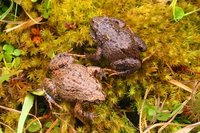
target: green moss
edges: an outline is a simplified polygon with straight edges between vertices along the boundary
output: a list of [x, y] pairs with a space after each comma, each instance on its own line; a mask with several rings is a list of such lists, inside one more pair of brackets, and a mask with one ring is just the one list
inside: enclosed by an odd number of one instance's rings
[[199, 114], [200, 104], [199, 105], [200, 101], [199, 103], [200, 99], [200, 94], [199, 92], [188, 102], [183, 111], [183, 116], [190, 120], [190, 121], [194, 122], [198, 122], [200, 119], [200, 114], [199, 116], [200, 112]]
[[[19, 106], [27, 92], [38, 88], [44, 78], [47, 71], [47, 67], [50, 60], [55, 54], [66, 51], [72, 50], [72, 53], [83, 53], [82, 47], [90, 48], [96, 45], [89, 34], [90, 30], [90, 20], [95, 16], [102, 16], [104, 15], [119, 18], [125, 21], [130, 28], [144, 40], [148, 47], [146, 52], [141, 53], [141, 58], [150, 57], [144, 61], [141, 69], [133, 74], [125, 77], [108, 77], [105, 82], [110, 85], [104, 85], [104, 89], [107, 95], [107, 99], [104, 103], [94, 106], [94, 110], [100, 115], [91, 122], [83, 121], [90, 124], [91, 130], [95, 132], [100, 132], [104, 131], [111, 132], [134, 132], [135, 128], [128, 119], [120, 107], [120, 103], [124, 98], [129, 101], [124, 110], [129, 111], [133, 113], [135, 110], [140, 111], [144, 95], [146, 89], [151, 89], [147, 99], [148, 103], [155, 105], [158, 96], [162, 102], [166, 97], [165, 108], [171, 108], [175, 105], [184, 101], [189, 94], [182, 89], [169, 83], [168, 80], [173, 79], [180, 81], [187, 81], [198, 80], [200, 77], [198, 73], [200, 70], [199, 61], [200, 63], [200, 47], [199, 42], [200, 38], [199, 23], [200, 19], [198, 12], [185, 17], [178, 22], [173, 21], [172, 10], [168, 4], [154, 3], [148, 0], [137, 1], [131, 0], [116, 0], [108, 1], [102, 0], [98, 1], [94, 0], [77, 1], [69, 0], [52, 0], [50, 15], [46, 21], [33, 27], [40, 29], [41, 43], [35, 44], [32, 40], [32, 36], [31, 29], [19, 30], [13, 31], [9, 33], [1, 33], [0, 38], [1, 42], [9, 42], [22, 51], [21, 62], [19, 70], [23, 70], [22, 75], [25, 75], [20, 82], [6, 83], [0, 89], [0, 98], [5, 98], [9, 95], [13, 99], [14, 103], [5, 103], [5, 105], [13, 108]], [[22, 7], [34, 18], [40, 16], [44, 13], [44, 7], [40, 2], [34, 3], [30, 1], [22, 1]], [[177, 4], [186, 11], [191, 11], [195, 9], [199, 6], [196, 2], [181, 0]], [[77, 121], [72, 117], [67, 122], [70, 125], [75, 129], [81, 132], [90, 132], [87, 125], [83, 124], [83, 126], [76, 128]], [[16, 118], [11, 117], [9, 113], [6, 115], [1, 114], [0, 118], [7, 123], [12, 125], [11, 121]], [[79, 63], [95, 65], [95, 63], [80, 58]], [[24, 21], [29, 18], [22, 13], [17, 19]], [[74, 24], [76, 28], [67, 28], [65, 24]], [[103, 61], [99, 66], [111, 67], [106, 65], [107, 63]], [[74, 106], [66, 106], [66, 110], [72, 109]], [[61, 125], [66, 122], [61, 120]], [[2, 61], [0, 66], [4, 66]], [[5, 27], [13, 26], [10, 24]], [[52, 121], [56, 118], [51, 117]], [[43, 100], [38, 102], [44, 103]], [[20, 74], [15, 77], [20, 77]]]

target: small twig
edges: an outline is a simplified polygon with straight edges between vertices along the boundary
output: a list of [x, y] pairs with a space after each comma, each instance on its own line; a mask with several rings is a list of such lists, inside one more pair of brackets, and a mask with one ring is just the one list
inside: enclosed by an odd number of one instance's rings
[[[144, 127], [148, 127], [146, 116], [145, 114], [144, 119]], [[148, 133], [150, 133], [149, 131]]]
[[124, 72], [120, 72], [113, 70], [113, 73], [109, 74], [109, 77], [114, 76], [120, 75], [125, 73]]
[[191, 93], [193, 92], [191, 88], [176, 80], [172, 79], [168, 81], [168, 82], [177, 86]]
[[[10, 111], [21, 114], [21, 111], [20, 111], [10, 108], [0, 105], [0, 109], [1, 107], [2, 109]], [[28, 115], [32, 116], [33, 117], [38, 120], [39, 124], [42, 130], [42, 125], [39, 119], [34, 115], [30, 113]]]
[[139, 123], [139, 129], [140, 133], [144, 132], [141, 130], [143, 130], [142, 127], [142, 117], [143, 113], [144, 105], [146, 101], [146, 99], [148, 95], [148, 94], [150, 91], [150, 89], [147, 89], [145, 92], [145, 94], [142, 105], [140, 110]]
[[50, 133], [54, 127], [55, 127], [58, 122], [58, 119], [56, 119], [49, 128], [45, 133]]
[[1, 125], [3, 125], [8, 128], [14, 133], [16, 132], [8, 125], [2, 122], [0, 122]]
[[156, 52], [151, 53], [149, 56], [148, 56], [143, 59], [142, 62], [143, 63], [144, 62], [153, 56]]
[[107, 68], [103, 68], [102, 70], [109, 73], [112, 73], [107, 76], [109, 77], [117, 75], [120, 75], [118, 74], [120, 73], [115, 70]]
[[190, 133], [191, 130], [196, 127], [200, 125], [200, 122], [199, 122], [192, 124], [188, 125], [181, 129], [175, 132], [176, 133]]
[[113, 86], [108, 83], [104, 81], [102, 81], [106, 86], [107, 88], [111, 89], [112, 87]]
[[158, 133], [161, 133], [162, 131], [163, 130], [169, 125], [180, 112], [190, 99], [191, 99], [192, 95], [192, 93], [189, 98], [183, 102], [180, 109], [178, 109], [180, 110], [176, 112], [172, 118], [161, 127], [158, 131]]
[[[195, 84], [194, 84], [192, 89], [188, 87], [190, 89], [192, 94], [188, 97], [188, 99], [183, 102], [180, 109], [179, 108], [179, 112], [178, 110], [174, 115], [168, 122], [164, 123], [158, 123], [148, 127], [143, 133], [147, 133], [151, 131], [150, 130], [157, 127], [162, 126], [158, 131], [158, 133], [161, 133], [163, 129], [167, 127], [169, 125], [173, 125], [184, 126], [188, 126], [188, 124], [181, 124], [171, 123], [174, 119], [180, 112], [187, 103], [190, 99], [191, 101], [191, 99], [195, 92], [200, 86], [200, 81], [196, 81]], [[179, 83], [177, 80], [178, 84], [179, 84]], [[178, 85], [177, 85], [177, 86], [181, 87]], [[162, 107], [164, 105], [163, 103]], [[181, 85], [182, 87], [182, 82]], [[192, 92], [193, 89], [193, 94]]]
[[[155, 128], [158, 127], [159, 127], [165, 124], [166, 123], [157, 123], [153, 125], [148, 127], [143, 133], [151, 132], [150, 131], [150, 130]], [[187, 126], [187, 124], [181, 124], [173, 123], [169, 123], [169, 125], [173, 125], [182, 126]]]
[[23, 21], [12, 21], [4, 20], [0, 20], [0, 22], [2, 22], [12, 24], [21, 24], [25, 22]]
[[[29, 123], [27, 125], [24, 129], [24, 132], [28, 129], [30, 125], [36, 121], [38, 120], [36, 119], [33, 120]], [[44, 119], [50, 117], [47, 115], [45, 115], [41, 117], [38, 117], [39, 120]], [[42, 130], [40, 130], [40, 133], [42, 133]]]
[[36, 24], [39, 24], [39, 22], [30, 16], [30, 14], [24, 9], [23, 9], [28, 17]]
[[[191, 94], [188, 98], [188, 99], [183, 102], [179, 111], [177, 111], [174, 115], [168, 122], [161, 124], [160, 123], [156, 124], [155, 124], [149, 128], [144, 131], [144, 133], [145, 133], [150, 130], [156, 127], [157, 126], [162, 126], [158, 131], [158, 133], [161, 133], [163, 129], [164, 130], [168, 125], [171, 125], [175, 123], [171, 123], [174, 119], [180, 112], [190, 99], [192, 98], [193, 94]], [[200, 82], [196, 82], [194, 85], [193, 89], [189, 88], [192, 90], [196, 90], [200, 85]]]
[[67, 55], [77, 57], [86, 58], [86, 55], [73, 54], [67, 53], [65, 54]]
[[174, 75], [174, 72], [170, 65], [167, 63], [165, 63], [173, 75]]
[[161, 112], [162, 108], [163, 109], [166, 99], [167, 101], [167, 95], [161, 105], [159, 112]]
[[197, 93], [196, 92], [200, 86], [200, 81], [195, 81], [194, 85], [193, 86], [193, 90], [192, 88], [193, 92], [192, 93], [193, 95]]
[[[38, 24], [43, 18], [42, 17], [39, 17], [34, 19], [35, 21], [31, 20], [26, 21], [18, 25], [8, 29], [4, 30], [6, 32], [10, 32], [11, 31], [19, 28], [24, 29], [29, 27], [35, 24]], [[37, 23], [34, 22], [36, 21]]]
[[76, 133], [76, 131], [72, 125], [66, 122], [67, 121], [63, 119], [58, 115], [65, 115], [65, 116], [70, 114], [68, 113], [61, 113], [63, 114], [54, 112], [52, 113], [55, 114], [57, 118], [58, 118], [62, 121], [65, 123], [63, 124], [65, 124], [71, 128], [73, 132], [74, 133]]
[[[153, 117], [150, 123], [153, 124], [156, 122], [157, 116], [158, 115], [157, 112], [161, 112], [164, 106], [165, 102], [167, 98], [167, 95], [164, 100], [159, 108], [159, 109]], [[159, 106], [160, 104], [160, 97], [159, 99]]]

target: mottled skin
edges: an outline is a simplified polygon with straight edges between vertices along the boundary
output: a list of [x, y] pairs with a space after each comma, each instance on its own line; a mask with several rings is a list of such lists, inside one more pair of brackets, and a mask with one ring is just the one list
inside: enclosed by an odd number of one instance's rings
[[99, 60], [102, 56], [107, 59], [111, 62], [111, 66], [116, 70], [124, 74], [132, 72], [140, 68], [141, 66], [141, 61], [139, 56], [139, 52], [141, 51], [145, 51], [147, 49], [146, 46], [142, 40], [135, 34], [129, 29], [125, 28], [125, 23], [122, 21], [114, 18], [106, 17], [94, 17], [91, 22], [91, 34], [93, 38], [97, 43], [98, 45], [97, 50], [95, 55], [91, 55], [87, 57], [98, 60]]
[[74, 63], [74, 59], [66, 53], [62, 53], [57, 55], [56, 55], [54, 59], [50, 62], [49, 67], [50, 73], [49, 78], [45, 78], [43, 84], [47, 94], [48, 94], [55, 99], [59, 99], [68, 101], [77, 102], [85, 102], [83, 101], [91, 102], [105, 101], [105, 96], [103, 92], [102, 91], [102, 87], [100, 83], [94, 78], [92, 74], [97, 70], [101, 68], [95, 67], [86, 67], [80, 64], [78, 64]]

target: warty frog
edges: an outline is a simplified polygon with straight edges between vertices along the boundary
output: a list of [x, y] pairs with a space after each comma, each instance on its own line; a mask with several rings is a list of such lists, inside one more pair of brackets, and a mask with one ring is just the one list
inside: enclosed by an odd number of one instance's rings
[[99, 60], [102, 56], [110, 61], [113, 68], [114, 69], [118, 71], [118, 74], [125, 74], [130, 73], [137, 70], [141, 67], [141, 62], [140, 57], [139, 55], [140, 51], [146, 51], [147, 48], [143, 41], [134, 33], [129, 29], [125, 28], [125, 24], [122, 20], [104, 16], [106, 17], [94, 17], [91, 22], [91, 34], [93, 38], [97, 43], [97, 50], [95, 54], [93, 55], [87, 55], [89, 59]]
[[[80, 107], [81, 102], [93, 102], [104, 101], [106, 96], [105, 95], [102, 90], [102, 86], [99, 82], [93, 75], [95, 72], [100, 71], [100, 68], [91, 66], [90, 67], [86, 67], [80, 64], [74, 63], [74, 58], [66, 53], [62, 53], [57, 55], [50, 61], [49, 68], [50, 72], [49, 77], [44, 79], [43, 84], [43, 88], [45, 89], [51, 108], [51, 103], [55, 104], [56, 105], [61, 108], [54, 100], [49, 97], [56, 99], [64, 100], [68, 101], [77, 102], [78, 104], [74, 107]], [[75, 110], [76, 113], [77, 111], [80, 115], [84, 115], [86, 117], [90, 117], [90, 115], [86, 113], [81, 110]]]

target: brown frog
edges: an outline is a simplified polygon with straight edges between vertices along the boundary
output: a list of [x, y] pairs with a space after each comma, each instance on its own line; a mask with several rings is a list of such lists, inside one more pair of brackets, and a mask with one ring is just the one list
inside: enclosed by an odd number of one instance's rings
[[49, 67], [50, 73], [49, 78], [45, 78], [43, 82], [43, 86], [46, 92], [48, 100], [50, 104], [51, 109], [52, 108], [51, 103], [55, 104], [56, 105], [61, 108], [51, 97], [55, 99], [59, 99], [68, 101], [77, 102], [76, 106], [75, 107], [75, 112], [85, 116], [86, 117], [92, 117], [88, 114], [81, 111], [83, 110], [78, 110], [78, 107], [81, 107], [80, 103], [85, 102], [93, 102], [104, 101], [106, 96], [105, 95], [102, 91], [102, 87], [100, 83], [94, 78], [93, 74], [101, 69], [98, 67], [86, 67], [80, 64], [74, 63], [74, 58], [73, 58], [66, 53], [62, 53], [57, 55], [50, 61]]
[[134, 33], [129, 29], [125, 27], [125, 23], [121, 20], [109, 17], [94, 17], [91, 22], [91, 34], [93, 38], [97, 43], [97, 49], [96, 54], [92, 55], [88, 55], [88, 58], [98, 60], [103, 56], [104, 57], [110, 61], [113, 68], [118, 71], [118, 74], [125, 74], [130, 73], [137, 70], [141, 67], [141, 61], [139, 55], [140, 51], [145, 51], [147, 48], [143, 41]]

